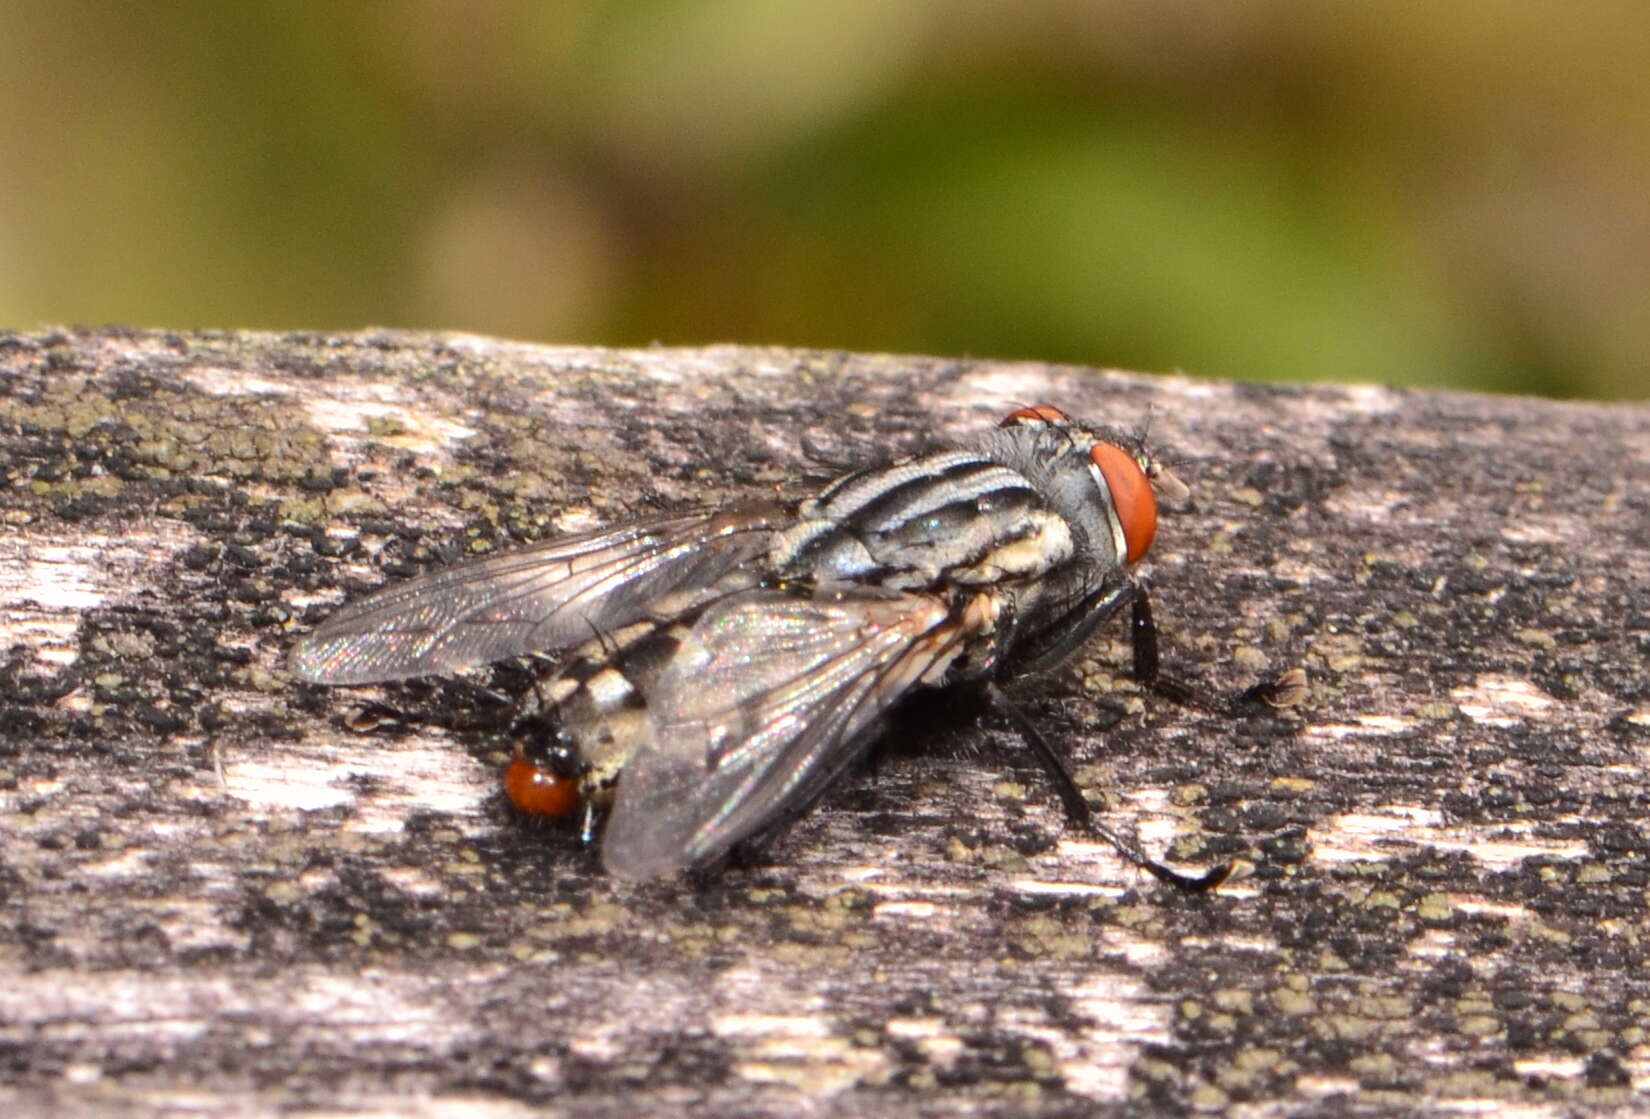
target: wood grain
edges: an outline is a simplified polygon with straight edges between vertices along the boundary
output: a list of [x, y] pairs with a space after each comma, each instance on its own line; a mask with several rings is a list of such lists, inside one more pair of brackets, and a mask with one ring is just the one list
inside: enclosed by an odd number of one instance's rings
[[[614, 1115], [1064, 1115], [1237, 1107], [1301, 1114], [1519, 1108], [1542, 1112], [1650, 1107], [1650, 843], [1650, 409], [1356, 387], [1275, 388], [1024, 364], [732, 348], [620, 352], [381, 332], [339, 336], [93, 332], [0, 335], [0, 1091], [8, 1113], [339, 1110]], [[773, 847], [769, 864], [643, 889], [608, 881], [572, 835], [515, 821], [497, 796], [501, 725], [521, 672], [335, 691], [293, 684], [280, 667], [294, 636], [346, 597], [436, 563], [646, 511], [731, 500], [938, 439], [965, 439], [1014, 405], [1047, 400], [1100, 423], [1144, 423], [1195, 487], [1194, 505], [1164, 521], [1150, 568], [1167, 664], [1211, 686], [1236, 687], [1293, 664], [1312, 680], [1301, 709], [1233, 723], [1138, 694], [1119, 633], [1023, 694], [1028, 710], [1069, 753], [1107, 821], [1192, 869], [1237, 856], [1253, 872], [1204, 899], [1171, 894], [1065, 827], [1055, 796], [1009, 734], [963, 722], [914, 746], [911, 732]]]

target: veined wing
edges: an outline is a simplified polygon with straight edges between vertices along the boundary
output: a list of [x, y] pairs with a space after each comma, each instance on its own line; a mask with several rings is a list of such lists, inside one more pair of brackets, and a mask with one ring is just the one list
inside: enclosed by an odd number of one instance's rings
[[773, 591], [752, 591], [711, 606], [696, 624], [647, 699], [656, 728], [652, 744], [627, 762], [604, 839], [603, 862], [611, 874], [632, 879], [651, 878], [706, 862], [739, 841], [807, 806], [854, 757], [875, 718], [921, 681], [934, 682], [959, 652], [967, 633], [942, 600], [926, 595], [897, 594], [802, 598]]
[[563, 537], [507, 553], [461, 563], [389, 587], [340, 610], [296, 646], [288, 663], [296, 676], [312, 682], [335, 685], [372, 683], [428, 674], [450, 673], [523, 654], [545, 651], [589, 639], [592, 634], [637, 620], [658, 598], [681, 589], [706, 585], [767, 550], [769, 534], [783, 516], [777, 505], [655, 518], [592, 533]]

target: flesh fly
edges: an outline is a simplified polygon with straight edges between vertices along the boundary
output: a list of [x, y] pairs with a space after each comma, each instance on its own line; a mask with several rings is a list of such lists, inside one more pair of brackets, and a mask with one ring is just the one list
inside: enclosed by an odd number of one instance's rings
[[[1187, 877], [1145, 857], [1133, 843], [1099, 826], [1058, 755], [997, 685], [1060, 664], [1124, 606], [1131, 606], [1136, 675], [1158, 680], [1155, 633], [1145, 589], [1130, 569], [1149, 552], [1157, 530], [1157, 493], [1178, 501], [1188, 491], [1136, 437], [1080, 423], [1048, 404], [1016, 410], [975, 442], [844, 475], [807, 498], [651, 518], [464, 563], [390, 587], [341, 610], [296, 646], [290, 666], [303, 681], [352, 686], [464, 670], [509, 658], [568, 650], [556, 671], [535, 684], [516, 725], [517, 755], [505, 774], [506, 795], [523, 812], [555, 816], [584, 813], [587, 840], [604, 808], [602, 863], [616, 877], [646, 879], [714, 863], [739, 845], [760, 841], [800, 815], [861, 757], [888, 711], [916, 689], [975, 684], [1006, 712], [1048, 771], [1069, 815], [1165, 882], [1197, 890], [1219, 882], [1229, 867]], [[1280, 704], [1287, 685], [1250, 691]]]

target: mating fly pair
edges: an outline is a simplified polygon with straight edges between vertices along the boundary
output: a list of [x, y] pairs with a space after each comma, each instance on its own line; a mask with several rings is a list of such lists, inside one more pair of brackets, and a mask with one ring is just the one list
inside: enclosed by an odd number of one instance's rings
[[[571, 648], [557, 670], [534, 686], [515, 729], [518, 753], [505, 775], [506, 794], [519, 809], [544, 816], [583, 812], [587, 839], [604, 807], [602, 862], [616, 876], [640, 880], [713, 863], [744, 841], [760, 841], [804, 812], [861, 757], [888, 711], [916, 689], [974, 683], [1010, 718], [1049, 774], [1072, 821], [1103, 837], [1136, 865], [1183, 889], [1206, 889], [1226, 877], [1228, 866], [1192, 878], [1165, 867], [1096, 822], [1061, 759], [997, 684], [1059, 665], [1126, 604], [1131, 606], [1135, 673], [1149, 684], [1158, 681], [1156, 637], [1145, 588], [1129, 572], [1153, 543], [1157, 525], [1155, 489], [1176, 500], [1188, 491], [1135, 437], [1082, 424], [1048, 404], [1016, 410], [972, 447], [945, 449], [845, 475], [808, 498], [652, 518], [464, 563], [390, 587], [338, 612], [298, 645], [290, 662], [298, 678], [333, 686], [457, 672], [504, 659]], [[1247, 697], [1289, 703], [1290, 683], [1253, 688]]]

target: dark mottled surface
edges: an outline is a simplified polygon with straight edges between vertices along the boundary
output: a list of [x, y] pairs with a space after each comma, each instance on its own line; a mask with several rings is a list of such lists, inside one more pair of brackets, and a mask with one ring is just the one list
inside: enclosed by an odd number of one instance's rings
[[[1027, 365], [730, 349], [617, 353], [402, 334], [263, 336], [99, 332], [0, 336], [0, 1094], [11, 1110], [147, 1111], [322, 1106], [390, 1113], [561, 1109], [574, 1114], [1062, 1114], [1223, 1108], [1315, 1114], [1514, 1106], [1559, 1112], [1650, 1105], [1650, 858], [1644, 821], [1650, 813], [1650, 409], [1357, 388], [1273, 389]], [[1070, 752], [1109, 821], [1193, 866], [1236, 855], [1255, 869], [1210, 898], [1174, 897], [1067, 831], [1050, 790], [1004, 735], [963, 725], [921, 748], [891, 751], [773, 847], [771, 863], [695, 883], [629, 888], [607, 881], [570, 835], [513, 821], [494, 794], [498, 727], [520, 671], [344, 692], [291, 684], [279, 664], [296, 631], [367, 587], [456, 557], [656, 508], [726, 500], [931, 439], [965, 437], [1014, 404], [1047, 399], [1092, 419], [1152, 425], [1197, 488], [1196, 505], [1165, 522], [1152, 569], [1168, 662], [1195, 678], [1235, 686], [1292, 663], [1311, 674], [1309, 701], [1290, 715], [1230, 723], [1137, 694], [1119, 634], [1026, 693], [1027, 708]]]

